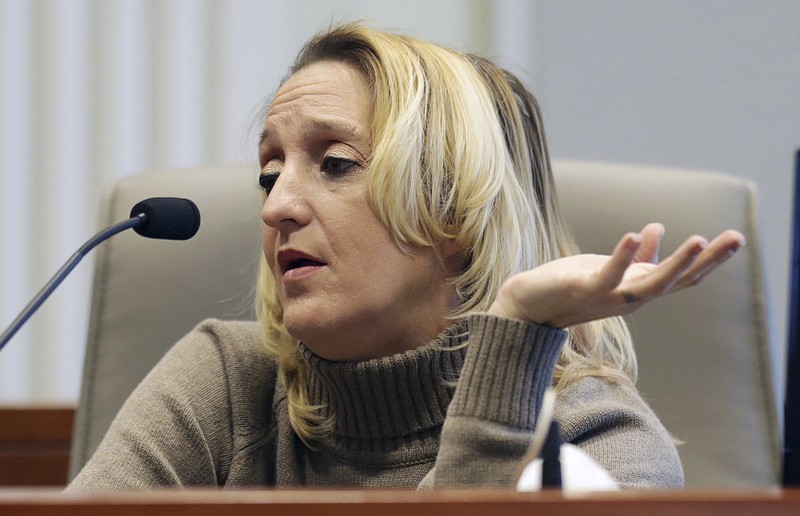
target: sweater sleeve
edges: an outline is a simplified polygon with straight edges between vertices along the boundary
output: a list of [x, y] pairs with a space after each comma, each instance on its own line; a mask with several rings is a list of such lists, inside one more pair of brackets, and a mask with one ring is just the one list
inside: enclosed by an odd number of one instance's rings
[[[545, 390], [551, 385], [555, 365], [567, 336], [566, 332], [519, 321], [495, 318], [487, 315], [474, 315], [469, 320], [470, 337], [466, 360], [443, 426], [439, 451], [434, 468], [420, 484], [421, 488], [468, 487], [512, 487], [521, 459], [529, 446]], [[562, 441], [576, 444], [603, 466], [622, 487], [650, 488], [655, 487], [676, 487], [682, 485], [682, 471], [675, 447], [663, 426], [634, 389], [587, 376], [557, 394], [555, 417], [561, 425]]]
[[527, 450], [544, 393], [551, 383], [554, 367], [567, 336], [567, 332], [520, 321], [500, 318], [479, 314], [469, 318], [469, 341], [466, 359], [443, 426], [439, 450], [433, 470], [423, 480], [421, 488], [472, 487], [508, 487], [512, 485], [521, 458]]
[[607, 470], [622, 488], [642, 489], [682, 487], [684, 482], [683, 471], [679, 456], [672, 438], [657, 417], [632, 386], [588, 376], [576, 382], [558, 393], [555, 410], [555, 418], [559, 421], [562, 440], [577, 445]]
[[215, 334], [206, 327], [200, 327], [182, 339], [170, 350], [132, 393], [112, 423], [109, 430], [93, 456], [69, 486], [68, 490], [111, 490], [200, 485], [218, 485], [230, 464], [233, 444], [230, 413], [231, 407], [225, 368]]

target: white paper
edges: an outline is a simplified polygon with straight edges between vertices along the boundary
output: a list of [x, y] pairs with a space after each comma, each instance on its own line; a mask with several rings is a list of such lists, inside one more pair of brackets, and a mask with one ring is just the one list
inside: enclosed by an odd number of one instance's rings
[[[603, 491], [618, 491], [619, 487], [611, 477], [609, 473], [578, 447], [567, 443], [559, 446], [563, 492], [570, 494]], [[523, 469], [516, 487], [517, 491], [533, 492], [541, 490], [542, 464], [542, 458], [536, 458], [528, 463]]]

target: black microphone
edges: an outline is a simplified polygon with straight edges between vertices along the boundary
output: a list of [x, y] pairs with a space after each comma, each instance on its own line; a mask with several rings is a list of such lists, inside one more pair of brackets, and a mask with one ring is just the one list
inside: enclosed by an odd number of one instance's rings
[[195, 203], [190, 200], [181, 198], [150, 198], [136, 204], [131, 211], [129, 219], [111, 226], [98, 233], [84, 244], [56, 273], [51, 279], [22, 311], [0, 337], [0, 351], [21, 327], [43, 303], [88, 252], [107, 239], [125, 230], [132, 228], [139, 234], [149, 238], [175, 240], [188, 240], [196, 234], [200, 225], [200, 213]]
[[196, 204], [187, 199], [177, 198], [151, 198], [135, 204], [130, 213], [130, 218], [139, 217], [143, 218], [141, 224], [134, 226], [134, 232], [149, 238], [173, 240], [187, 240], [191, 238], [197, 233], [200, 223], [200, 214]]
[[550, 488], [561, 489], [562, 485], [562, 477], [560, 455], [560, 431], [558, 422], [552, 419], [542, 451], [541, 456], [543, 460], [542, 465], [542, 473], [541, 482], [542, 488]]

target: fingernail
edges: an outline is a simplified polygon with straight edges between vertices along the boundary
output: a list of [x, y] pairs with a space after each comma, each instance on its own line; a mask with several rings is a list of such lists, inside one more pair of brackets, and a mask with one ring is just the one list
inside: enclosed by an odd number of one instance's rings
[[697, 242], [695, 246], [694, 245], [691, 251], [692, 255], [697, 255], [701, 253], [708, 245], [708, 241], [704, 239], [701, 241]]
[[746, 243], [740, 242], [735, 242], [730, 248], [728, 252], [729, 257], [732, 256], [742, 248], [745, 244]]

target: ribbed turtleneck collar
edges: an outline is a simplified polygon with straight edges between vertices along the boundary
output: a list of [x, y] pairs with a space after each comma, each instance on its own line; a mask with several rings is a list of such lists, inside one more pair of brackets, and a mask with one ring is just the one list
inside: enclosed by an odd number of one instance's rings
[[319, 357], [301, 344], [301, 349], [309, 365], [308, 379], [310, 403], [323, 407], [322, 412], [325, 418], [332, 418], [335, 423], [332, 437], [349, 441], [363, 441], [399, 438], [442, 426], [466, 352], [465, 343], [467, 338], [466, 323], [459, 323], [452, 326], [431, 343], [421, 348], [387, 357], [362, 362], [348, 363], [330, 361]]

